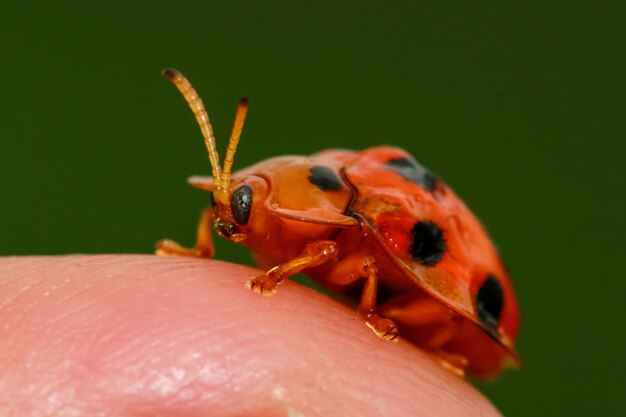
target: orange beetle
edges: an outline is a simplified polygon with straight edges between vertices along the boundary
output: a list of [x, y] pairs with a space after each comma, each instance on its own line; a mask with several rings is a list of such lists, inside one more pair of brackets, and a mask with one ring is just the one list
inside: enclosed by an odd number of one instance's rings
[[199, 225], [196, 246], [189, 250], [168, 239], [157, 243], [157, 254], [212, 257], [214, 253], [211, 232], [214, 225], [221, 236], [250, 248], [265, 274], [252, 278], [245, 286], [263, 295], [272, 295], [283, 280], [302, 271], [329, 289], [359, 298], [357, 312], [378, 336], [395, 341], [399, 335], [426, 350], [445, 367], [461, 375], [466, 373], [479, 378], [494, 375], [507, 363], [516, 365], [520, 362], [513, 348], [519, 325], [519, 311], [512, 284], [495, 248], [482, 225], [450, 188], [403, 150], [386, 146], [361, 151], [329, 150], [309, 156], [284, 156], [268, 159], [231, 175], [233, 160], [247, 111], [247, 100], [240, 101], [222, 169], [210, 123], [201, 100], [186, 78], [176, 70], [168, 69], [163, 72], [180, 90], [194, 113], [204, 136], [212, 168], [213, 177], [191, 177], [189, 181], [193, 186], [213, 193], [214, 207], [205, 210]]

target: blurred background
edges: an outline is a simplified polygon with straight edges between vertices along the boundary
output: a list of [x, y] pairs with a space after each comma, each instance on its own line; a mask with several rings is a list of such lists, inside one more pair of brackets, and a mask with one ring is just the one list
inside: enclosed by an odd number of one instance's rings
[[[478, 1], [315, 2], [298, 5], [287, 1], [65, 2], [3, 0], [0, 10], [1, 79], [0, 122], [0, 255], [91, 253], [152, 253], [154, 241], [166, 236], [192, 245], [199, 214], [209, 196], [184, 184], [190, 174], [210, 174], [209, 162], [194, 118], [177, 91], [159, 72], [170, 65], [186, 73], [203, 97], [223, 151], [239, 96], [250, 96], [250, 110], [235, 169], [278, 154], [307, 154], [331, 147], [360, 149], [382, 144], [403, 146], [449, 183], [485, 223], [497, 241], [512, 272], [522, 310], [522, 330], [518, 347], [525, 364], [521, 372], [507, 371], [498, 381], [478, 385], [505, 415], [607, 416], [623, 412], [626, 276], [623, 261], [626, 109], [624, 8], [601, 1], [510, 2]], [[218, 240], [218, 258], [251, 263], [246, 250]]]

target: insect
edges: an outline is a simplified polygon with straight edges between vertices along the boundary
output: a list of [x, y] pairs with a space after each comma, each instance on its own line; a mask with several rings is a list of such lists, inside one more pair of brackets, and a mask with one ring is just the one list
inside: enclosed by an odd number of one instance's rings
[[213, 225], [220, 236], [248, 247], [265, 273], [247, 281], [247, 288], [263, 295], [272, 295], [284, 280], [302, 271], [331, 290], [352, 296], [358, 304], [357, 313], [378, 336], [395, 342], [399, 335], [424, 349], [445, 367], [457, 373], [481, 377], [495, 375], [506, 365], [520, 363], [514, 347], [519, 325], [519, 311], [512, 284], [495, 247], [480, 222], [445, 183], [403, 150], [388, 146], [377, 147], [358, 152], [346, 150], [328, 150], [309, 156], [282, 156], [269, 159], [232, 174], [232, 166], [248, 108], [246, 98], [239, 102], [231, 135], [222, 167], [220, 163], [212, 128], [201, 100], [187, 79], [176, 70], [166, 69], [164, 73], [180, 91], [193, 111], [203, 134], [212, 169], [212, 177], [190, 177], [189, 184], [212, 193], [214, 204], [204, 211], [198, 228], [196, 245], [189, 250], [168, 239], [156, 243], [159, 255], [178, 255], [210, 258], [215, 254], [211, 235]]

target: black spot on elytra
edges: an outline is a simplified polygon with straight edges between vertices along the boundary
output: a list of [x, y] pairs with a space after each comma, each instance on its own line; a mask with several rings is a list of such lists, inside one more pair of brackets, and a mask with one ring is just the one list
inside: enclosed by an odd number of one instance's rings
[[446, 250], [446, 243], [444, 239], [442, 230], [434, 223], [426, 221], [420, 221], [414, 225], [412, 230], [413, 238], [409, 250], [413, 259], [422, 264], [428, 266], [434, 266], [441, 260]]
[[424, 187], [431, 192], [435, 190], [437, 182], [437, 178], [434, 174], [424, 167], [411, 157], [407, 156], [393, 159], [384, 164], [385, 167], [394, 171], [406, 179]]
[[481, 285], [476, 295], [476, 306], [479, 319], [485, 326], [495, 332], [497, 332], [497, 330], [504, 301], [502, 289], [498, 280], [495, 276], [489, 274], [485, 280]]
[[237, 188], [233, 193], [231, 199], [231, 208], [234, 219], [239, 224], [244, 225], [248, 222], [251, 210], [253, 193], [252, 189], [249, 185], [245, 184]]
[[336, 191], [342, 188], [343, 184], [342, 180], [336, 175], [334, 171], [327, 167], [321, 166], [313, 166], [310, 170], [311, 175], [308, 178], [309, 181], [323, 191]]

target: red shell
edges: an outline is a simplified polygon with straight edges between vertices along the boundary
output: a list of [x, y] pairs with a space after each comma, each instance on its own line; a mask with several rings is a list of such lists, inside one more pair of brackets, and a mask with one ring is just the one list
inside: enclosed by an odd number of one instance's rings
[[[441, 301], [477, 326], [503, 346], [512, 360], [517, 363], [518, 359], [513, 349], [518, 332], [520, 315], [517, 301], [510, 278], [499, 256], [498, 251], [481, 223], [454, 192], [438, 178], [432, 191], [406, 178], [386, 166], [389, 161], [401, 159], [412, 159], [411, 155], [403, 150], [392, 147], [376, 147], [358, 153], [331, 150], [317, 154], [312, 157], [339, 159], [344, 163], [343, 176], [356, 192], [356, 197], [350, 205], [350, 210], [367, 224], [390, 257], [405, 274], [409, 278], [435, 298]], [[418, 222], [427, 220], [436, 224], [442, 229], [447, 248], [442, 258], [435, 266], [426, 266], [412, 259], [409, 253], [412, 227]], [[497, 328], [485, 325], [479, 318], [476, 301], [478, 289], [488, 275], [496, 278], [502, 290], [503, 301]], [[489, 346], [488, 340], [481, 340], [479, 344]], [[488, 374], [494, 370], [484, 370]]]

